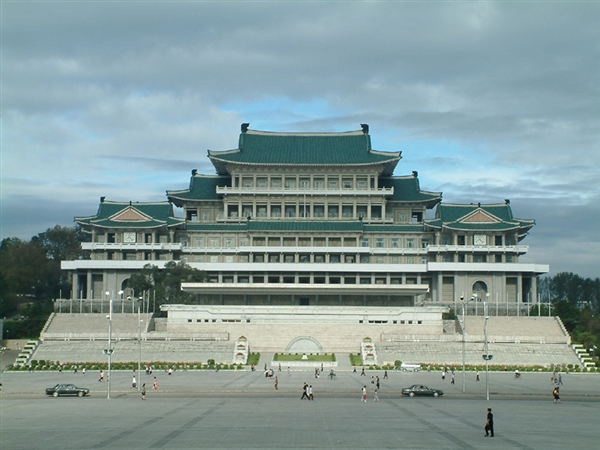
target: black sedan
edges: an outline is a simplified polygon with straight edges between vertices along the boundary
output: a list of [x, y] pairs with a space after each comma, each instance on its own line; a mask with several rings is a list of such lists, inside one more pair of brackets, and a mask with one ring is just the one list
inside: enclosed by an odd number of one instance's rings
[[76, 387], [75, 385], [71, 384], [58, 384], [53, 387], [45, 389], [46, 395], [50, 395], [56, 397], [64, 395], [76, 395], [80, 397], [85, 396], [89, 394], [89, 389], [85, 388]]
[[406, 395], [411, 397], [418, 396], [430, 396], [437, 397], [443, 395], [443, 391], [438, 389], [429, 388], [423, 385], [414, 385], [410, 387], [402, 389], [402, 395]]

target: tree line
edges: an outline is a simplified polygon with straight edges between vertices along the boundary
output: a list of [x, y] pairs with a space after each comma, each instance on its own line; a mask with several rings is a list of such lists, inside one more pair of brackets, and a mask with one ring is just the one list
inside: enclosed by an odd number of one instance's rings
[[[62, 227], [58, 225], [25, 241], [15, 237], [3, 239], [0, 245], [0, 317], [7, 317], [3, 328], [10, 331], [10, 338], [38, 336], [48, 316], [53, 310], [52, 299], [69, 296], [71, 291], [71, 281], [68, 273], [61, 270], [60, 265], [61, 260], [89, 259], [88, 252], [82, 250], [81, 243], [89, 241], [89, 235], [83, 232], [80, 227]], [[582, 343], [589, 349], [600, 344], [600, 304], [599, 300], [600, 278], [584, 278], [572, 273], [564, 272], [551, 276], [538, 277], [538, 287], [543, 315], [559, 315], [574, 341]], [[136, 293], [152, 290], [157, 300], [157, 306], [164, 303], [181, 304], [195, 304], [195, 296], [180, 290], [180, 282], [207, 282], [206, 274], [189, 266], [183, 262], [168, 261], [163, 270], [149, 263], [138, 273], [131, 276], [127, 285]], [[537, 314], [539, 308], [535, 305], [532, 314]]]

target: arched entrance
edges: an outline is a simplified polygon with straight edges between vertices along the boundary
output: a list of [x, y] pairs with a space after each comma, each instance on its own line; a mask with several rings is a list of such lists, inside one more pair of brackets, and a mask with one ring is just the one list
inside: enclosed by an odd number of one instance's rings
[[308, 336], [301, 336], [295, 338], [290, 342], [286, 348], [285, 353], [324, 353], [323, 347], [321, 345], [317, 340], [312, 337]]

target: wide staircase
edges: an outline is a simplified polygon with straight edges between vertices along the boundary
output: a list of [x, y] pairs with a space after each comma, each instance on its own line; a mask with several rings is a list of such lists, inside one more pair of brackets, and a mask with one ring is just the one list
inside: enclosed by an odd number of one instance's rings
[[[435, 325], [411, 325], [393, 326], [381, 324], [273, 323], [204, 323], [200, 326], [183, 324], [166, 325], [165, 319], [152, 319], [151, 315], [142, 315], [139, 329], [138, 314], [113, 314], [111, 339], [114, 350], [113, 361], [128, 362], [138, 361], [140, 348], [137, 338], [139, 332], [141, 339], [142, 361], [187, 362], [205, 362], [209, 359], [229, 364], [239, 357], [239, 339], [243, 338], [249, 352], [258, 352], [264, 355], [287, 352], [316, 352], [344, 354], [361, 352], [361, 344], [368, 337], [374, 346], [373, 354], [377, 356], [372, 363], [380, 365], [400, 361], [434, 365], [459, 365], [463, 359], [462, 326], [460, 321], [445, 321]], [[488, 346], [494, 365], [524, 365], [581, 364], [570, 345], [570, 339], [556, 317], [490, 317], [487, 322]], [[66, 362], [105, 362], [106, 356], [102, 353], [108, 347], [108, 321], [105, 314], [54, 314], [47, 323], [41, 337], [41, 342], [30, 359]], [[483, 364], [485, 319], [481, 317], [465, 317], [465, 362], [470, 365]]]

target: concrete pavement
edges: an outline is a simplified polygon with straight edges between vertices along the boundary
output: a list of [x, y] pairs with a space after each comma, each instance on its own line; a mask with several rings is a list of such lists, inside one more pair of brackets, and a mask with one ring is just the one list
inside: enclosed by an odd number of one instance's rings
[[[313, 371], [292, 371], [289, 376], [285, 370], [278, 373], [279, 391], [274, 389], [273, 380], [264, 378], [262, 371], [176, 372], [170, 377], [164, 372], [155, 373], [159, 382], [159, 392], [151, 391], [152, 376], [142, 375], [142, 381], [147, 383], [148, 397], [144, 402], [137, 391], [130, 388], [132, 372], [114, 372], [111, 385], [111, 400], [106, 399], [106, 382], [99, 384], [97, 373], [80, 374], [64, 373], [2, 373], [3, 390], [0, 399], [0, 449], [115, 449], [162, 448], [175, 449], [204, 448], [239, 449], [243, 448], [298, 449], [314, 448], [347, 449], [381, 448], [448, 449], [508, 448], [534, 449], [595, 448], [600, 437], [597, 424], [600, 418], [600, 376], [593, 374], [563, 374], [562, 404], [553, 404], [551, 393], [553, 387], [548, 374], [525, 374], [517, 381], [511, 373], [490, 373], [490, 402], [485, 401], [485, 373], [477, 383], [474, 373], [467, 373], [467, 394], [463, 394], [460, 373], [456, 372], [456, 384], [451, 385], [448, 377], [443, 382], [439, 373], [408, 373], [390, 372], [388, 380], [384, 380], [382, 371], [367, 371], [364, 377], [349, 371], [339, 371], [335, 381], [322, 377], [315, 380]], [[44, 388], [63, 381], [90, 388], [92, 396], [84, 398], [54, 398], [43, 395]], [[399, 394], [401, 388], [417, 382], [443, 389], [446, 395], [438, 398], [406, 398]], [[491, 407], [495, 415], [496, 438], [483, 438], [486, 407]], [[313, 385], [315, 401], [300, 401], [303, 381]], [[371, 378], [379, 374], [381, 385], [379, 403], [373, 402]], [[367, 384], [369, 395], [367, 404], [359, 401], [360, 389]]]

